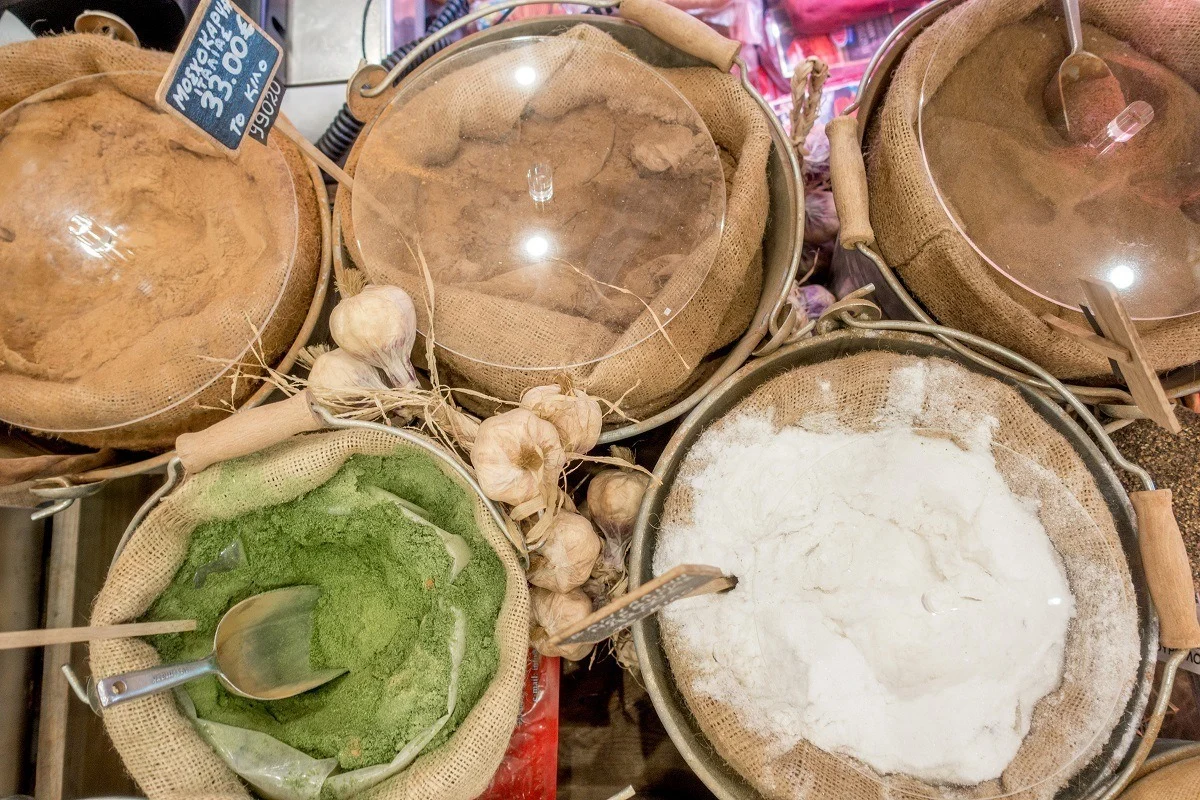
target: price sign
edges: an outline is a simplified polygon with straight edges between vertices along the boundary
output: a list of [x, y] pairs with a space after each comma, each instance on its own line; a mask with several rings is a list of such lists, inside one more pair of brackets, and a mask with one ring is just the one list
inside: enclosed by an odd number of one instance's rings
[[204, 0], [197, 8], [155, 97], [160, 106], [198, 128], [229, 150], [236, 150], [251, 127], [257, 127], [264, 141], [278, 111], [280, 88], [273, 104], [273, 112], [259, 121], [260, 108], [273, 84], [282, 59], [282, 50], [253, 20], [228, 0]]
[[279, 115], [284, 88], [278, 80], [272, 79], [265, 90], [263, 100], [248, 129], [249, 136], [262, 144], [267, 144], [268, 135]]
[[588, 616], [575, 625], [560, 632], [548, 640], [551, 645], [569, 645], [601, 642], [623, 629], [680, 599], [706, 593], [728, 591], [737, 585], [736, 577], [724, 575], [719, 568], [703, 565], [678, 565]]

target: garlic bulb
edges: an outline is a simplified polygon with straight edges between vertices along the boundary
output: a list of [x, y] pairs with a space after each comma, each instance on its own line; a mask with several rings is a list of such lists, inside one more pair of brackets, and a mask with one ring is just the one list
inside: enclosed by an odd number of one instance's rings
[[329, 322], [330, 332], [335, 342], [342, 348], [358, 358], [383, 370], [394, 388], [404, 388], [416, 385], [417, 377], [409, 358], [417, 335], [415, 307], [409, 295], [399, 287], [384, 285], [368, 285], [359, 293], [343, 300], [332, 310]]
[[547, 640], [556, 633], [565, 629], [587, 617], [592, 611], [592, 603], [584, 593], [577, 589], [567, 593], [556, 593], [543, 588], [533, 588], [531, 592], [531, 600], [534, 619], [540, 629], [534, 629], [532, 640], [535, 648], [545, 656], [559, 656], [575, 661], [582, 659], [591, 651], [593, 645], [587, 644], [554, 647], [547, 645]]
[[557, 592], [564, 593], [580, 587], [587, 581], [601, 549], [601, 541], [588, 521], [578, 514], [563, 511], [556, 514], [550, 526], [550, 530], [542, 547], [532, 554], [528, 579], [531, 584]]
[[587, 493], [587, 505], [594, 524], [609, 537], [622, 541], [631, 536], [644, 494], [651, 479], [643, 473], [617, 469], [609, 469], [600, 472], [591, 479]]
[[805, 219], [804, 242], [811, 244], [821, 244], [832, 241], [838, 234], [840, 225], [833, 199], [832, 193], [827, 190], [820, 189], [808, 191], [805, 196]]
[[529, 389], [521, 397], [520, 405], [553, 424], [557, 430], [566, 452], [583, 454], [595, 447], [600, 435], [603, 422], [603, 413], [598, 402], [583, 391], [569, 388], [565, 390], [560, 385], [547, 385]]
[[549, 498], [565, 463], [565, 454], [555, 426], [526, 409], [516, 408], [480, 422], [470, 454], [480, 486], [485, 495], [494, 500], [517, 506], [539, 497]]
[[374, 367], [339, 347], [316, 356], [310, 370], [308, 384], [317, 394], [326, 393], [351, 392], [364, 389], [383, 390], [387, 388]]

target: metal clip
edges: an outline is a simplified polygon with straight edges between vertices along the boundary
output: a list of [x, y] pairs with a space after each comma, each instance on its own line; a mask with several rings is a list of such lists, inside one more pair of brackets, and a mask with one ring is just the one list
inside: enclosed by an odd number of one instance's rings
[[875, 290], [872, 283], [855, 290], [827, 308], [816, 321], [815, 333], [821, 335], [831, 332], [845, 325], [844, 319], [846, 315], [860, 322], [876, 322], [883, 318], [879, 307], [868, 298]]
[[105, 481], [98, 481], [76, 485], [64, 476], [39, 481], [28, 491], [40, 499], [52, 501], [49, 505], [39, 507], [31, 513], [31, 520], [38, 521], [49, 518], [67, 509], [77, 500], [94, 494], [104, 487]]
[[99, 700], [95, 692], [93, 678], [89, 677], [85, 683], [78, 678], [70, 664], [63, 664], [61, 669], [76, 698], [88, 705], [98, 716], [100, 712]]

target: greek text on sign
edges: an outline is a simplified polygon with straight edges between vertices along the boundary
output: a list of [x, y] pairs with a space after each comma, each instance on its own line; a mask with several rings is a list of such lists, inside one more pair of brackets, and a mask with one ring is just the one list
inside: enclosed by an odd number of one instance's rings
[[243, 12], [228, 0], [204, 0], [196, 10], [157, 93], [158, 105], [202, 130], [228, 150], [236, 150], [254, 120], [267, 88], [275, 78], [282, 56], [280, 47]]
[[737, 585], [736, 577], [724, 575], [718, 568], [704, 565], [678, 565], [593, 613], [576, 624], [552, 637], [548, 643], [555, 646], [602, 642], [619, 631], [648, 616], [677, 600], [704, 593], [726, 591]]

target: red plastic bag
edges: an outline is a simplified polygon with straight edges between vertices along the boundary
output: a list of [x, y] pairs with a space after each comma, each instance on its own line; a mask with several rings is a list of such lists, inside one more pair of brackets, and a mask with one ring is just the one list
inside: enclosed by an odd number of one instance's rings
[[545, 658], [531, 648], [528, 659], [526, 683], [519, 720], [505, 756], [490, 785], [477, 800], [553, 800], [556, 796], [559, 713], [560, 658]]
[[922, 4], [923, 0], [787, 0], [787, 5], [794, 28], [799, 33], [809, 35], [827, 33], [862, 21], [912, 9]]

